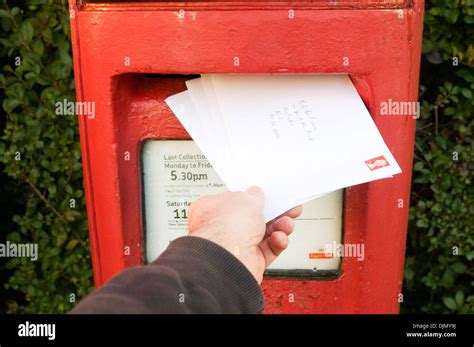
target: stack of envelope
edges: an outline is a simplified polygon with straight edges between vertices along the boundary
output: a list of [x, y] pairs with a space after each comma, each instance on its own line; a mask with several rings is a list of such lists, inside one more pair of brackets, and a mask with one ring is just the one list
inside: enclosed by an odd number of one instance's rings
[[253, 185], [261, 186], [265, 194], [264, 216], [266, 221], [270, 220], [294, 206], [319, 197], [335, 190], [367, 182], [390, 177], [402, 171], [389, 150], [349, 77], [345, 75], [278, 75], [240, 74], [236, 75], [204, 75], [186, 82], [187, 90], [167, 98], [166, 102], [212, 165], [230, 191], [242, 191]]

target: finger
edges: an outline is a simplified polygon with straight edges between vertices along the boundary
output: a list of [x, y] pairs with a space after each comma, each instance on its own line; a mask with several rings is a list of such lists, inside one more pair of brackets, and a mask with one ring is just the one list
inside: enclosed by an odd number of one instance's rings
[[263, 240], [259, 245], [259, 247], [265, 259], [266, 268], [287, 248], [288, 244], [288, 236], [284, 232], [280, 231], [275, 231], [268, 237]]
[[302, 205], [297, 205], [299, 206], [296, 206], [284, 213], [282, 216], [288, 216], [292, 218], [298, 218], [301, 214], [303, 209]]
[[302, 211], [302, 205], [299, 205], [295, 207], [278, 216], [268, 222], [267, 221], [267, 225], [271, 225], [274, 222], [280, 219], [285, 216], [287, 216], [291, 218], [297, 218], [301, 215]]
[[264, 204], [264, 193], [262, 189], [260, 187], [256, 186], [251, 186], [253, 187], [249, 187], [246, 191], [246, 193], [255, 198], [257, 204], [263, 208]]
[[266, 236], [269, 236], [272, 232], [277, 231], [281, 231], [288, 235], [292, 233], [294, 229], [294, 223], [293, 219], [288, 216], [285, 216], [267, 226], [266, 231]]

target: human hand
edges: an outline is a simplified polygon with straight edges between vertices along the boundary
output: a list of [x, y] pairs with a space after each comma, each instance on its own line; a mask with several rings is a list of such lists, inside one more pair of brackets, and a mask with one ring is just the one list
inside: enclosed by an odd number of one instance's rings
[[263, 214], [264, 200], [263, 191], [257, 187], [252, 187], [243, 192], [229, 192], [203, 197], [194, 202], [191, 206], [188, 213], [189, 223], [189, 235], [204, 238], [214, 242], [229, 251], [241, 261], [253, 275], [260, 284], [262, 280], [264, 271], [288, 246], [288, 236], [294, 229], [293, 219], [298, 217], [302, 211], [301, 205], [294, 208], [265, 224]]

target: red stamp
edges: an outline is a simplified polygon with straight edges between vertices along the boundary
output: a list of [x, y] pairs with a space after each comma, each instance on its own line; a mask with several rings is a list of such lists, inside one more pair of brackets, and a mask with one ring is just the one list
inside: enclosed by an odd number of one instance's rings
[[369, 160], [367, 160], [365, 162], [367, 166], [368, 166], [371, 171], [385, 167], [390, 165], [383, 155]]

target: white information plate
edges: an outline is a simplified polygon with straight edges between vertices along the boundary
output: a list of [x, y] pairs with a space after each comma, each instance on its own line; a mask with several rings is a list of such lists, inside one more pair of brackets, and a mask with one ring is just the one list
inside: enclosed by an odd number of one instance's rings
[[[224, 184], [194, 142], [190, 140], [149, 140], [144, 143], [142, 156], [145, 238], [146, 260], [151, 263], [162, 253], [173, 239], [187, 234], [187, 211], [192, 202], [201, 196], [223, 192], [227, 190]], [[269, 273], [290, 275], [298, 273], [315, 275], [329, 273], [337, 273], [340, 268], [340, 258], [327, 252], [328, 247], [341, 244], [342, 238], [343, 191], [339, 190], [304, 204], [303, 213], [295, 222], [295, 230], [291, 236], [288, 249], [271, 265]]]

